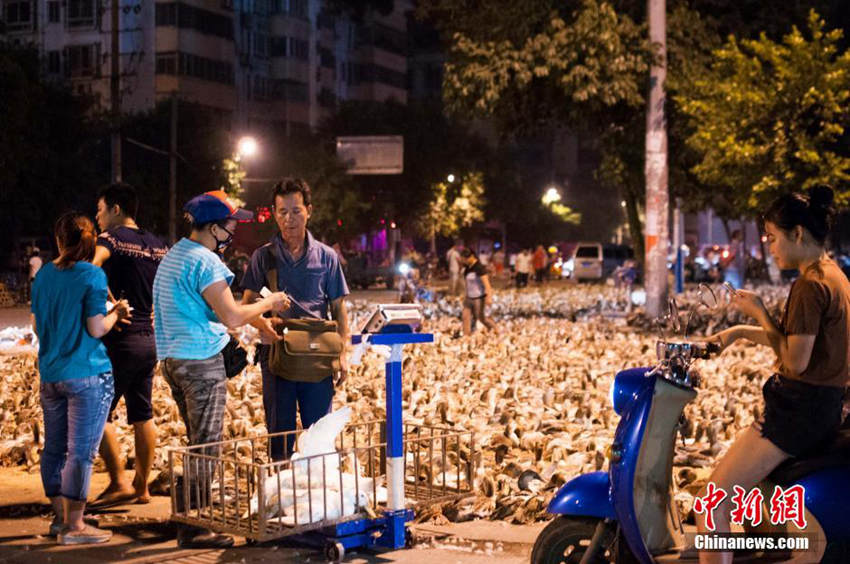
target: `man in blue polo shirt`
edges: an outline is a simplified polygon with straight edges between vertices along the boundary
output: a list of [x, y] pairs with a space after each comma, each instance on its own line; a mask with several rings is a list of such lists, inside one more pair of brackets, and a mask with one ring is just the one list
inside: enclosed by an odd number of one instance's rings
[[[341, 368], [337, 384], [341, 383], [347, 375], [347, 344], [350, 339], [344, 298], [349, 292], [337, 255], [332, 248], [316, 240], [306, 228], [312, 211], [311, 190], [303, 179], [286, 178], [276, 185], [272, 196], [275, 220], [280, 230], [269, 242], [255, 251], [242, 281], [243, 303], [253, 303], [264, 286], [272, 289], [266, 274], [273, 269], [277, 271], [277, 289], [288, 294], [291, 306], [282, 316], [286, 318], [299, 318], [306, 317], [328, 319], [328, 312], [338, 324], [338, 331], [346, 344], [340, 358]], [[278, 336], [269, 318], [257, 318], [251, 323], [260, 331], [261, 343], [258, 352], [263, 380], [263, 399], [268, 433], [296, 430], [296, 410], [300, 410], [302, 428], [307, 428], [330, 411], [334, 390], [333, 375], [318, 382], [286, 380], [276, 376], [269, 369], [269, 346]], [[285, 451], [282, 440], [272, 440], [271, 455], [274, 460], [287, 459], [292, 452], [293, 440], [288, 440]]]

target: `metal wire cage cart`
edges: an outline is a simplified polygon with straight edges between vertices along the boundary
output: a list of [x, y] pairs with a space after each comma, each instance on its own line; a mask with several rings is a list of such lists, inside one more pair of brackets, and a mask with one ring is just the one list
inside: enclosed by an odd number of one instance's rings
[[[172, 520], [237, 535], [258, 541], [267, 541], [340, 523], [379, 516], [386, 508], [387, 500], [385, 452], [386, 442], [382, 441], [384, 421], [350, 425], [339, 438], [337, 452], [283, 461], [266, 461], [270, 440], [275, 437], [297, 436], [302, 430], [174, 449], [170, 450]], [[404, 488], [405, 506], [410, 509], [454, 500], [471, 494], [477, 458], [473, 432], [441, 427], [405, 425], [404, 442], [405, 475]]]
[[[315, 531], [324, 537], [325, 555], [332, 560], [341, 559], [347, 549], [373, 545], [402, 549], [409, 541], [405, 523], [413, 519], [415, 509], [472, 495], [477, 459], [474, 432], [447, 427], [403, 424], [401, 418], [401, 348], [404, 343], [433, 341], [432, 335], [411, 333], [370, 335], [372, 343], [391, 345], [392, 354], [386, 365], [387, 389], [387, 420], [348, 425], [336, 439], [336, 451], [288, 459], [301, 430], [171, 449], [170, 453], [172, 520], [262, 542]], [[271, 441], [282, 441], [286, 460], [277, 461], [269, 459]]]

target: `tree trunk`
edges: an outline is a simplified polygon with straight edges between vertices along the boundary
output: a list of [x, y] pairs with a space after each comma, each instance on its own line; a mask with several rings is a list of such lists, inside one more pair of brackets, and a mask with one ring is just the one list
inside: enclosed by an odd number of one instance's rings
[[647, 100], [645, 163], [646, 193], [646, 223], [645, 230], [646, 250], [645, 286], [646, 290], [646, 314], [652, 318], [662, 315], [667, 299], [668, 282], [667, 259], [669, 236], [668, 145], [665, 110], [666, 96], [665, 90], [666, 68], [666, 0], [648, 0], [647, 6], [650, 41], [657, 50], [651, 69], [649, 94]]
[[732, 241], [731, 240], [731, 229], [730, 227], [728, 218], [724, 217], [721, 218], [721, 219], [724, 229], [726, 237], [727, 243]]
[[638, 261], [640, 268], [641, 276], [643, 276], [645, 263], [643, 229], [639, 216], [638, 197], [634, 190], [626, 190], [625, 196], [627, 217], [629, 232], [636, 260]]

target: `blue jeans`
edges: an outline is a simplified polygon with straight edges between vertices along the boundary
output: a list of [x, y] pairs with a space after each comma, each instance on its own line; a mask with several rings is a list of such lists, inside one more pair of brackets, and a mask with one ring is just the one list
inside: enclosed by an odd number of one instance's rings
[[[300, 411], [301, 424], [304, 430], [330, 412], [334, 393], [333, 376], [318, 382], [296, 382], [277, 377], [270, 371], [268, 363], [269, 346], [261, 346], [259, 354], [263, 385], [263, 401], [268, 433], [275, 433], [296, 430], [296, 411]], [[282, 436], [272, 439], [270, 447], [271, 459], [275, 461], [289, 459], [294, 449], [295, 436], [288, 436], [285, 445]]]
[[41, 476], [46, 496], [50, 498], [61, 496], [78, 501], [85, 501], [87, 497], [93, 461], [100, 444], [104, 427], [114, 393], [113, 375], [110, 371], [93, 376], [57, 382], [42, 382], [39, 387], [44, 419], [45, 445], [41, 460]]

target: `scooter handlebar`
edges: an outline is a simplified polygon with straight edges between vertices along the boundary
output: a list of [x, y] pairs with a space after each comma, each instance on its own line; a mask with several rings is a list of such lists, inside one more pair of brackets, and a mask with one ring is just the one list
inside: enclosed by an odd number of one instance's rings
[[656, 352], [659, 360], [669, 360], [676, 357], [684, 358], [686, 362], [695, 359], [706, 359], [720, 352], [721, 348], [719, 344], [715, 342], [673, 342], [659, 341], [656, 346]]

